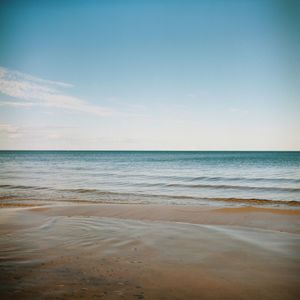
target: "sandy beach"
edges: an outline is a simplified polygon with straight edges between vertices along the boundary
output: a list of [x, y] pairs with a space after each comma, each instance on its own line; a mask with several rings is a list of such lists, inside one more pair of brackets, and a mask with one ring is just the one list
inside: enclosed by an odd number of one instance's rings
[[300, 0], [214, 0], [163, 1], [159, 0], [22, 1], [4, 1], [0, 2], [0, 218], [0, 300], [300, 300], [300, 47]]
[[88, 205], [69, 205], [16, 208], [1, 208], [0, 213], [0, 282], [0, 291], [1, 299], [299, 299], [300, 293], [299, 285], [300, 263], [299, 250], [300, 211], [296, 209], [258, 208], [252, 207], [221, 208], [202, 206], [108, 204]]

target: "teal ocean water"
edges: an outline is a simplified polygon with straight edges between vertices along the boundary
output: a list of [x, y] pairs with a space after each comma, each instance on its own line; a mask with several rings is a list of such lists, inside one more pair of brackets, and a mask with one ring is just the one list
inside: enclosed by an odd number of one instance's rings
[[7, 202], [37, 203], [41, 201], [50, 203], [79, 201], [96, 202], [131, 203], [149, 203], [184, 204], [239, 205], [259, 204], [266, 205], [300, 205], [300, 152], [220, 152], [142, 151], [0, 151], [0, 198], [2, 203]]

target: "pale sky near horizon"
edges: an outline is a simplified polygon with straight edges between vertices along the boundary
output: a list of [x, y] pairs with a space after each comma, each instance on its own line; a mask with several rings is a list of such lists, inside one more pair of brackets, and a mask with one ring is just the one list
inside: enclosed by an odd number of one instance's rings
[[132, 1], [128, 0], [92, 1], [13, 1], [0, 1], [0, 149], [23, 149], [184, 150], [300, 150], [300, 1], [294, 0], [218, 0], [196, 1], [158, 0]]

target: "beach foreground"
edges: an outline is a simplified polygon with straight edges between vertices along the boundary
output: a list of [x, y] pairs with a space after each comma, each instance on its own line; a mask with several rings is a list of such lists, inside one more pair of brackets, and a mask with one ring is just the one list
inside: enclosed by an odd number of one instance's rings
[[93, 204], [23, 208], [4, 208], [0, 210], [0, 293], [1, 299], [254, 299], [299, 299], [300, 295], [299, 281], [300, 267], [299, 209], [285, 209], [244, 207], [230, 208], [217, 208], [201, 206], [114, 204]]

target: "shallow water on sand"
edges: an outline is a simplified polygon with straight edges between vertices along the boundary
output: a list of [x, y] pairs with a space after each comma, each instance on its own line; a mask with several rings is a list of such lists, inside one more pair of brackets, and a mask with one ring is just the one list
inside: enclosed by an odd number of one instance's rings
[[[9, 230], [1, 232], [0, 243], [0, 259], [1, 281], [0, 294], [7, 299], [77, 299], [81, 298], [90, 299], [101, 297], [105, 299], [203, 299], [296, 299], [299, 294], [298, 280], [299, 268], [299, 234], [229, 226], [214, 226], [164, 222], [150, 222], [90, 216], [52, 216], [44, 217], [28, 212], [8, 211], [5, 223]], [[25, 218], [21, 222], [18, 217], [23, 214]]]

